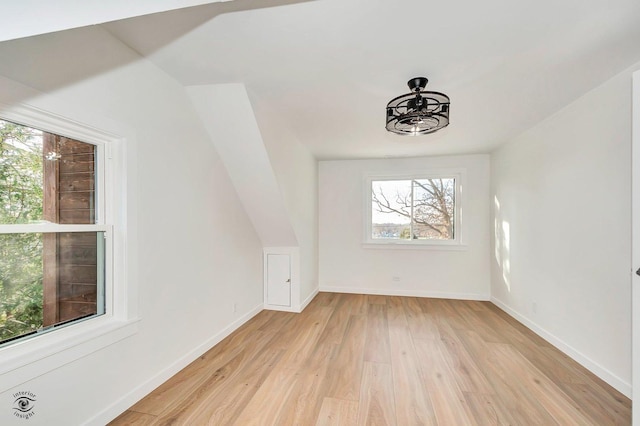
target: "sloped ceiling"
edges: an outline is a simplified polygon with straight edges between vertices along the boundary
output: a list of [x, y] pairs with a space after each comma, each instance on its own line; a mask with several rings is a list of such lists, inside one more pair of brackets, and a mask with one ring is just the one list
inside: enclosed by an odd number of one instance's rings
[[[529, 128], [620, 71], [640, 60], [640, 2], [636, 0], [611, 0], [517, 1], [503, 0], [434, 2], [422, 0], [329, 0], [299, 1], [237, 0], [133, 18], [106, 24], [104, 28], [185, 85], [244, 83], [252, 99], [279, 115], [295, 135], [320, 159], [393, 157], [488, 152], [503, 142]], [[427, 89], [444, 92], [451, 97], [451, 126], [429, 136], [405, 137], [387, 133], [384, 128], [384, 107], [391, 98], [407, 92], [406, 80], [423, 75], [430, 79]]]
[[9, 40], [102, 23], [142, 15], [215, 2], [232, 0], [127, 0], [59, 0], [53, 1], [31, 0], [3, 0], [0, 5], [0, 15], [4, 19], [0, 28], [0, 41]]

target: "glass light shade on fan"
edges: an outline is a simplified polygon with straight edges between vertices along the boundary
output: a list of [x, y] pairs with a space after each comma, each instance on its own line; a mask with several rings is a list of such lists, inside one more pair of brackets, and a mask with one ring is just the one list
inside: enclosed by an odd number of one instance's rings
[[415, 135], [432, 133], [447, 126], [449, 122], [450, 98], [441, 92], [422, 91], [428, 81], [424, 76], [409, 80], [408, 85], [413, 92], [394, 98], [388, 103], [386, 113], [386, 129], [391, 132], [403, 135]]
[[410, 135], [432, 133], [442, 128], [446, 127], [449, 123], [449, 98], [444, 94], [433, 92], [420, 92], [420, 105], [416, 108], [416, 94], [407, 94], [394, 99], [387, 104], [387, 115], [386, 126], [387, 130], [396, 133]]

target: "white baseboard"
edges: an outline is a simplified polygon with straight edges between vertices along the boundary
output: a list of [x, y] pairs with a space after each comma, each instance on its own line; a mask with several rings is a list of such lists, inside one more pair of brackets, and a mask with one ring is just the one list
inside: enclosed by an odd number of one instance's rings
[[488, 294], [463, 293], [455, 293], [431, 291], [406, 290], [398, 289], [380, 289], [362, 288], [346, 287], [320, 286], [320, 291], [324, 292], [343, 293], [377, 295], [396, 296], [419, 297], [423, 297], [447, 299], [468, 300], [489, 301], [490, 299]]
[[[300, 313], [312, 301], [319, 291], [327, 292], [361, 294], [399, 296], [445, 298], [464, 300], [489, 300], [501, 309], [602, 379], [627, 397], [631, 398], [632, 386], [583, 354], [494, 297], [477, 294], [398, 290], [391, 291], [376, 289], [341, 287], [328, 287], [324, 286], [314, 290], [310, 296], [302, 303]], [[225, 338], [253, 317], [263, 310], [264, 305], [260, 304], [218, 333], [211, 337], [160, 372], [128, 393], [86, 422], [87, 425], [105, 425], [167, 380]]]
[[171, 364], [166, 368], [128, 393], [124, 395], [118, 400], [86, 422], [85, 425], [104, 425], [108, 423], [152, 391], [188, 365], [232, 333], [264, 309], [261, 303], [218, 333], [208, 339]]
[[302, 312], [315, 297], [319, 292], [319, 288], [317, 286], [311, 293], [308, 298], [304, 300], [301, 305], [300, 308], [299, 312]]
[[297, 313], [301, 312], [298, 307], [291, 306], [287, 306], [273, 305], [265, 304], [264, 307], [265, 310], [270, 310], [275, 311], [286, 312]]
[[534, 322], [525, 316], [514, 310], [495, 297], [491, 297], [491, 302], [551, 344], [613, 387], [620, 392], [631, 399], [632, 391], [632, 387], [630, 383], [626, 382], [582, 353], [551, 333], [539, 326]]
[[286, 312], [301, 313], [319, 292], [318, 288], [314, 289], [308, 298], [303, 301], [301, 305], [297, 306], [287, 307], [288, 306], [269, 305], [265, 303], [264, 309], [269, 310], [281, 311]]

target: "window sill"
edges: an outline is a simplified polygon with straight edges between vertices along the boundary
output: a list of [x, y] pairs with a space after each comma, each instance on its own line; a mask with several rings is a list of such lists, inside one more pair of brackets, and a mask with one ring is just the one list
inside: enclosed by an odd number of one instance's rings
[[367, 249], [397, 250], [424, 250], [447, 251], [467, 251], [470, 247], [466, 244], [444, 244], [422, 243], [393, 242], [387, 241], [382, 241], [380, 242], [366, 242], [362, 244], [362, 248]]
[[102, 317], [40, 336], [35, 339], [26, 340], [0, 349], [0, 393], [19, 385], [36, 377], [56, 369], [137, 333], [139, 319], [123, 320]]

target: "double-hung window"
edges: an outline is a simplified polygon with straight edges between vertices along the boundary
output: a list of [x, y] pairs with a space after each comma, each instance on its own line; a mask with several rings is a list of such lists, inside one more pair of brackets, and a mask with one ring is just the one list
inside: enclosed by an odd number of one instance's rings
[[444, 173], [395, 176], [368, 176], [365, 185], [365, 209], [366, 213], [365, 228], [365, 243], [374, 244], [397, 244], [442, 246], [447, 245], [461, 245], [462, 183], [465, 174], [461, 171]]
[[80, 140], [0, 119], [0, 348], [47, 332], [105, 314], [107, 306], [105, 281], [109, 278], [110, 246], [108, 239], [110, 228], [105, 219], [105, 147], [101, 142]]

